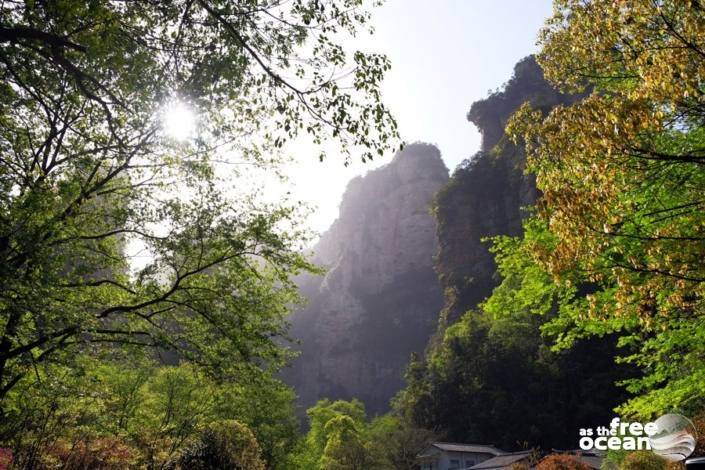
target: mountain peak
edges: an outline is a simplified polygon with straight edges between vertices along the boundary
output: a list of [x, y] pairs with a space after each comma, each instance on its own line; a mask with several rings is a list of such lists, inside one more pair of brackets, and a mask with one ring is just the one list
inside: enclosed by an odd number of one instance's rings
[[405, 364], [412, 352], [421, 353], [435, 328], [443, 294], [433, 267], [433, 260], [438, 248], [435, 234], [436, 226], [430, 210], [433, 197], [448, 180], [448, 172], [436, 147], [426, 143], [413, 143], [398, 152], [388, 164], [350, 181], [341, 202], [339, 216], [314, 249], [314, 260], [329, 269], [324, 277], [306, 277], [300, 282], [302, 294], [309, 299], [308, 307], [292, 315], [292, 336], [302, 341], [302, 355], [284, 376], [296, 389], [305, 408], [321, 398], [341, 399], [360, 398], [372, 413], [387, 411], [389, 399], [402, 387]]

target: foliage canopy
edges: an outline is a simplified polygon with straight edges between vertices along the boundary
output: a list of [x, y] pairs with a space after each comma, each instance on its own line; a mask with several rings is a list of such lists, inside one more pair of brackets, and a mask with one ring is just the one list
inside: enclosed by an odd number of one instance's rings
[[[250, 367], [279, 366], [285, 355], [271, 339], [285, 333], [283, 317], [298, 298], [289, 276], [310, 267], [298, 250], [302, 239], [296, 206], [259, 204], [247, 194], [235, 196], [222, 189], [223, 181], [237, 181], [248, 166], [269, 168], [273, 150], [303, 132], [314, 140], [337, 139], [347, 157], [358, 150], [363, 160], [384, 152], [396, 137], [396, 125], [379, 98], [379, 84], [389, 64], [384, 55], [345, 52], [338, 39], [366, 27], [369, 17], [361, 0], [287, 2], [195, 0], [167, 2], [143, 0], [125, 2], [2, 2], [0, 13], [0, 286], [0, 414], [4, 398], [22, 379], [47, 362], [67, 362], [74, 353], [119, 345], [136, 349], [178, 350], [182, 358], [200, 365], [222, 378], [233, 377]], [[167, 138], [161, 126], [164, 111], [174, 100], [186, 104], [198, 115], [198, 137], [181, 142]], [[132, 247], [142, 248], [147, 260], [137, 268], [126, 255]], [[236, 164], [223, 176], [223, 159]]]
[[539, 189], [543, 192], [539, 215], [554, 238], [550, 244], [535, 244], [529, 251], [540, 267], [559, 285], [569, 289], [579, 285], [591, 286], [589, 292], [564, 303], [560, 316], [550, 328], [566, 347], [579, 337], [618, 332], [625, 350], [624, 359], [636, 364], [645, 372], [642, 378], [628, 381], [629, 390], [640, 395], [621, 409], [626, 413], [648, 416], [674, 408], [697, 408], [702, 405], [703, 343], [702, 317], [705, 280], [705, 222], [702, 196], [705, 185], [703, 120], [705, 113], [703, 94], [705, 11], [699, 2], [663, 1], [556, 1], [555, 12], [540, 36], [542, 49], [537, 58], [549, 79], [571, 91], [593, 90], [588, 97], [572, 105], [555, 108], [546, 116], [525, 106], [509, 125], [508, 134], [525, 139], [530, 171], [535, 172]]

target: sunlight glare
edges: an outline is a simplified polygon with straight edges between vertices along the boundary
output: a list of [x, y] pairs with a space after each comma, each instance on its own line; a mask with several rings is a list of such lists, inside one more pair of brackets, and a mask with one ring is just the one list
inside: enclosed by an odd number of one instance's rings
[[165, 107], [163, 115], [163, 128], [167, 135], [172, 138], [179, 141], [183, 141], [194, 136], [196, 128], [196, 118], [194, 113], [191, 108], [181, 101], [174, 101]]

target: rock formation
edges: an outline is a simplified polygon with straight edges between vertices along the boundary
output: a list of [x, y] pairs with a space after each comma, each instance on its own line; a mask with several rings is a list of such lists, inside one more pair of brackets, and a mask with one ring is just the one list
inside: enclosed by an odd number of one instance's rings
[[522, 148], [514, 145], [503, 135], [509, 117], [526, 101], [545, 111], [558, 104], [571, 102], [577, 98], [560, 94], [545, 81], [540, 66], [530, 57], [520, 61], [503, 89], [472, 105], [467, 119], [478, 127], [483, 137], [481, 150], [457, 168], [449, 180], [438, 149], [428, 144], [412, 144], [397, 154], [391, 163], [349, 183], [341, 204], [339, 217], [314, 248], [314, 260], [329, 269], [324, 278], [308, 276], [300, 279], [301, 292], [309, 301], [308, 306], [292, 316], [291, 336], [301, 341], [301, 356], [282, 377], [297, 390], [302, 411], [321, 398], [361, 399], [372, 414], [387, 411], [389, 399], [403, 386], [403, 373], [411, 352], [423, 353], [441, 318], [441, 331], [488, 296], [497, 283], [495, 263], [484, 238], [500, 234], [515, 235], [521, 234], [522, 208], [531, 205], [538, 195], [532, 176], [524, 174], [525, 156]]
[[343, 197], [338, 218], [314, 248], [314, 261], [328, 269], [324, 277], [307, 276], [299, 280], [302, 294], [308, 299], [308, 305], [291, 317], [291, 337], [300, 340], [301, 355], [283, 375], [284, 380], [296, 388], [302, 411], [322, 398], [339, 399], [360, 398], [371, 415], [387, 411], [389, 399], [403, 386], [403, 373], [411, 352], [422, 353], [430, 335], [435, 331], [443, 296], [433, 265], [437, 250], [436, 225], [429, 209], [434, 195], [448, 181], [448, 172], [437, 149], [432, 145], [416, 143], [408, 145], [387, 165], [350, 181]]
[[522, 104], [528, 101], [533, 107], [546, 111], [559, 104], [571, 102], [578, 98], [559, 93], [545, 80], [541, 69], [532, 57], [527, 57], [515, 65], [514, 75], [505, 85], [503, 89], [472, 105], [467, 117], [469, 121], [475, 124], [482, 134], [481, 150], [457, 168], [447, 184], [437, 196], [434, 209], [438, 224], [438, 238], [440, 247], [436, 268], [446, 295], [445, 318], [449, 324], [490, 295], [498, 280], [495, 276], [496, 268], [493, 257], [489, 250], [490, 244], [482, 239], [496, 235], [520, 235], [522, 220], [527, 213], [522, 209], [535, 202], [538, 195], [533, 176], [524, 174], [525, 156], [523, 148], [512, 144], [503, 133], [507, 121]]

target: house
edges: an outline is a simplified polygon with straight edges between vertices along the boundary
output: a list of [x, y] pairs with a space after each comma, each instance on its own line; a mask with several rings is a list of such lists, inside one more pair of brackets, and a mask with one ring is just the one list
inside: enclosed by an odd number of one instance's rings
[[477, 464], [469, 468], [469, 470], [509, 470], [512, 465], [524, 463], [528, 466], [531, 464], [532, 451], [523, 451], [519, 452], [505, 453], [494, 457]]
[[[529, 450], [502, 454], [487, 460], [468, 468], [467, 470], [511, 470], [513, 464], [524, 464], [528, 468], [534, 469], [536, 453]], [[603, 461], [602, 457], [591, 452], [575, 451], [554, 451], [554, 454], [565, 455], [572, 459], [581, 463], [591, 469], [599, 470]]]
[[434, 442], [416, 456], [421, 470], [462, 470], [466, 469], [497, 456], [504, 454], [504, 452], [490, 445], [449, 443], [441, 442]]

